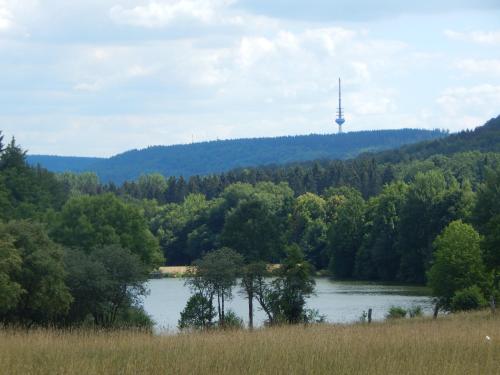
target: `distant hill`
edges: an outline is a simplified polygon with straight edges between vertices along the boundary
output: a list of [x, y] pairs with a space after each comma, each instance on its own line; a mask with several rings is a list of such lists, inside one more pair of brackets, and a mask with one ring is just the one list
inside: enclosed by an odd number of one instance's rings
[[467, 130], [444, 137], [428, 141], [405, 145], [397, 149], [378, 152], [374, 155], [378, 162], [393, 163], [403, 162], [412, 159], [425, 159], [434, 155], [450, 155], [462, 152], [472, 151], [487, 152], [500, 152], [500, 115], [495, 118], [492, 118], [483, 125], [478, 127], [474, 130]]
[[60, 156], [38, 155], [28, 155], [27, 158], [28, 162], [33, 165], [39, 164], [49, 170], [53, 172], [65, 172], [69, 171], [77, 173], [82, 172], [88, 171], [93, 169], [93, 165], [97, 163], [106, 159], [102, 158], [88, 157], [70, 157]]
[[362, 131], [331, 135], [312, 135], [214, 141], [183, 145], [163, 146], [155, 146], [140, 150], [132, 150], [106, 159], [94, 158], [68, 157], [37, 155], [28, 155], [28, 162], [34, 165], [38, 164], [54, 172], [62, 172], [67, 171], [76, 172], [91, 171], [97, 173], [103, 182], [113, 182], [118, 184], [128, 180], [134, 180], [142, 174], [158, 172], [166, 176], [183, 176], [204, 175], [225, 172], [236, 168], [275, 164], [281, 164], [322, 159], [348, 159], [363, 153], [392, 149], [411, 143], [442, 138], [448, 134], [440, 130], [400, 129], [392, 130]]

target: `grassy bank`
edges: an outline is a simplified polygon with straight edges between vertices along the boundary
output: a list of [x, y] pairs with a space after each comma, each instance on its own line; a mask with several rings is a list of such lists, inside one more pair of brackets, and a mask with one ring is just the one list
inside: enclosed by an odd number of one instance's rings
[[397, 321], [370, 325], [293, 327], [267, 329], [255, 331], [219, 332], [157, 337], [132, 332], [98, 333], [90, 331], [84, 332], [34, 331], [30, 332], [6, 330], [0, 332], [0, 373], [13, 375], [20, 374], [377, 374], [500, 374], [500, 317], [481, 312], [444, 317], [437, 320], [425, 319]]

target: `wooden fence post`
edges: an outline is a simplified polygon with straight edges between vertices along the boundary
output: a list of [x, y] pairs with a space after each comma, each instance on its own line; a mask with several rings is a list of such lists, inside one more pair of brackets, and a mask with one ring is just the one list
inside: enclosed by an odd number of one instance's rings
[[368, 323], [371, 323], [372, 321], [372, 309], [371, 307], [368, 311]]

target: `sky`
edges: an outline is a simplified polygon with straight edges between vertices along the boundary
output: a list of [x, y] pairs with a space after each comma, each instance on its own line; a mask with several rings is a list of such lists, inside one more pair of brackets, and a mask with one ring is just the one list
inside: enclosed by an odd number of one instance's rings
[[338, 77], [343, 79], [344, 131], [406, 128], [447, 129], [452, 132], [473, 128], [500, 114], [500, 0], [421, 0], [417, 2], [352, 0], [0, 0], [0, 130], [34, 154], [93, 156], [109, 156], [134, 148], [222, 139], [336, 132], [335, 115], [338, 98]]

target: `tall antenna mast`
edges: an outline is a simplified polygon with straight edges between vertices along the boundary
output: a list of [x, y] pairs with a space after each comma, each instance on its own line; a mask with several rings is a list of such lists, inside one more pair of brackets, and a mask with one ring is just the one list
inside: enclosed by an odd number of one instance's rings
[[339, 77], [339, 104], [337, 112], [337, 119], [334, 121], [338, 124], [339, 128], [338, 132], [339, 134], [342, 133], [342, 125], [344, 124], [345, 120], [343, 116], [343, 111], [341, 103], [341, 80]]

